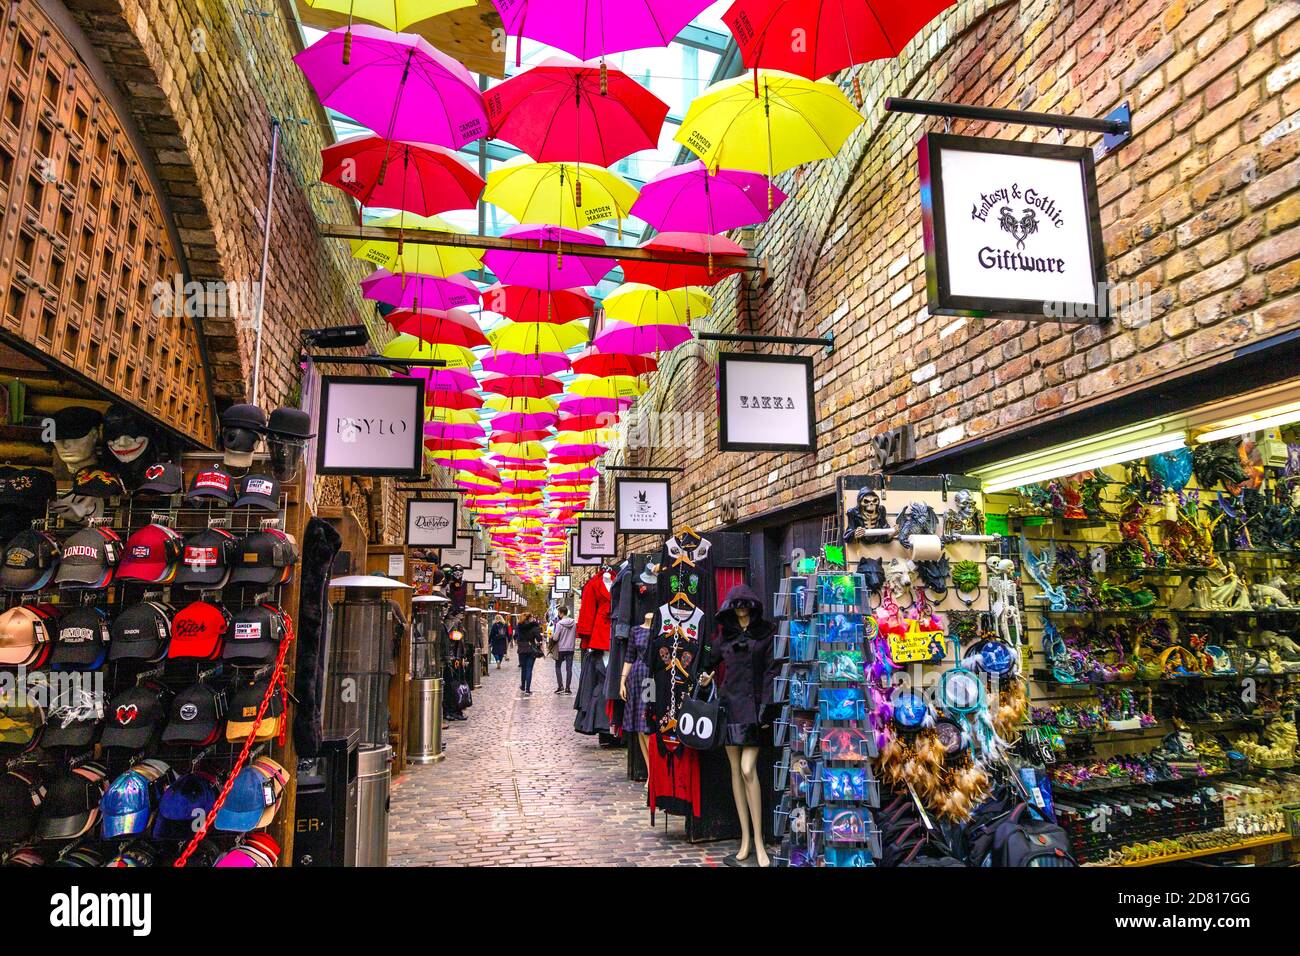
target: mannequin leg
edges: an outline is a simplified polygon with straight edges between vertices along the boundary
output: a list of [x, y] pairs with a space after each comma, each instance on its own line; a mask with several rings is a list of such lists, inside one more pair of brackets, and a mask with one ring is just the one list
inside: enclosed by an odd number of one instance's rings
[[736, 855], [737, 860], [747, 860], [751, 852], [752, 824], [742, 766], [743, 756], [742, 747], [729, 745], [725, 748], [730, 765], [733, 799], [736, 807], [741, 829], [741, 843]]
[[[759, 751], [758, 746], [748, 746], [741, 749], [740, 758], [741, 773], [743, 778], [749, 817], [753, 833], [754, 844], [759, 867], [767, 867], [771, 864], [764, 846], [762, 820], [762, 805], [761, 790], [757, 770]], [[742, 812], [738, 802], [738, 812]]]
[[643, 759], [647, 768], [649, 764], [648, 753], [649, 748], [648, 741], [648, 734], [642, 733], [637, 734], [639, 745]]

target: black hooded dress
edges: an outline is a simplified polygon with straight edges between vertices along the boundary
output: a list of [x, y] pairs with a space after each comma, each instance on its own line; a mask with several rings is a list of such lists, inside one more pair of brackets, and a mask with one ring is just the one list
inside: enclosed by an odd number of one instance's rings
[[[714, 642], [702, 664], [704, 671], [715, 671], [721, 664], [723, 673], [717, 674], [719, 698], [726, 708], [727, 720], [724, 744], [738, 746], [757, 746], [762, 743], [761, 730], [770, 723], [768, 711], [774, 706], [773, 682], [776, 668], [773, 658], [773, 647], [776, 625], [763, 617], [763, 603], [746, 584], [738, 584], [729, 591], [716, 619], [721, 628], [720, 638]], [[735, 614], [735, 604], [743, 599], [754, 603], [748, 628], [741, 628]]]

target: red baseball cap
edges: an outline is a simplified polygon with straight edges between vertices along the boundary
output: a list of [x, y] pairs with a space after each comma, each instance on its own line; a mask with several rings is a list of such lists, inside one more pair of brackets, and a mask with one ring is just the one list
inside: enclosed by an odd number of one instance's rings
[[172, 636], [167, 655], [168, 659], [183, 658], [212, 660], [220, 656], [224, 637], [230, 625], [230, 617], [224, 608], [204, 601], [197, 601], [187, 606], [176, 614], [172, 622]]
[[150, 524], [137, 531], [129, 537], [123, 550], [123, 557], [115, 574], [118, 581], [133, 581], [153, 584], [170, 582], [175, 575], [182, 548], [182, 538], [176, 531], [163, 525]]

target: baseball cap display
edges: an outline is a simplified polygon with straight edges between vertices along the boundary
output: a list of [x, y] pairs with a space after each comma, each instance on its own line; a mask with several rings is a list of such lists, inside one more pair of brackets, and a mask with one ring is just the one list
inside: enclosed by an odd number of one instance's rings
[[38, 591], [48, 585], [56, 570], [60, 552], [59, 542], [47, 532], [28, 529], [21, 532], [8, 543], [4, 554], [3, 567], [0, 571], [0, 582], [6, 590], [22, 592]]
[[161, 524], [150, 524], [135, 532], [127, 539], [116, 575], [117, 581], [162, 584], [170, 583], [176, 574], [183, 547], [183, 540], [180, 534], [171, 528]]
[[168, 495], [180, 492], [183, 487], [183, 474], [180, 464], [166, 462], [152, 464], [143, 471], [141, 484], [136, 489], [137, 493], [149, 494]]
[[114, 621], [110, 629], [109, 660], [133, 660], [156, 661], [164, 657], [171, 630], [170, 618], [171, 610], [168, 606], [154, 602], [141, 602], [125, 609]]
[[163, 743], [205, 746], [220, 740], [220, 726], [223, 713], [224, 696], [201, 682], [178, 693], [172, 703], [169, 719], [162, 736]]
[[56, 670], [96, 670], [105, 662], [110, 635], [105, 613], [97, 607], [78, 607], [61, 616], [58, 625], [58, 634], [50, 661], [51, 667]]
[[54, 579], [55, 583], [63, 587], [97, 589], [107, 586], [120, 556], [121, 540], [111, 528], [94, 527], [82, 530], [71, 536], [62, 546], [59, 566]]
[[213, 498], [228, 504], [235, 500], [235, 481], [231, 474], [219, 465], [214, 465], [197, 472], [191, 483], [186, 498], [190, 500]]
[[47, 661], [51, 650], [50, 629], [57, 617], [57, 611], [50, 605], [20, 605], [0, 614], [0, 665], [11, 666], [40, 667]]
[[44, 840], [69, 840], [78, 838], [93, 830], [99, 819], [100, 803], [107, 785], [106, 773], [103, 767], [94, 763], [86, 763], [56, 776], [49, 782], [37, 826], [37, 836]]
[[280, 845], [267, 833], [256, 833], [250, 835], [239, 845], [223, 853], [214, 863], [214, 867], [241, 868], [274, 867], [280, 855]]
[[104, 714], [104, 697], [81, 681], [69, 677], [61, 680], [57, 684], [47, 712], [45, 729], [41, 739], [41, 745], [44, 749], [63, 747], [79, 749], [86, 748], [93, 744], [103, 722]]
[[234, 503], [234, 507], [253, 506], [272, 511], [279, 511], [280, 484], [275, 478], [266, 475], [248, 474], [238, 481], [238, 496]]
[[271, 605], [261, 604], [239, 610], [233, 615], [230, 632], [223, 651], [223, 659], [238, 665], [258, 666], [276, 661], [284, 630], [284, 620], [280, 609]]
[[0, 469], [0, 505], [7, 507], [17, 507], [26, 511], [41, 511], [56, 491], [56, 482], [49, 472], [35, 468], [18, 468], [3, 465]]
[[223, 805], [216, 816], [214, 827], [219, 831], [243, 833], [266, 826], [272, 821], [280, 806], [287, 778], [284, 768], [269, 758], [261, 757], [242, 769], [236, 778]]
[[46, 791], [39, 768], [33, 767], [20, 767], [0, 775], [0, 845], [9, 845], [30, 839], [35, 833]]
[[107, 862], [101, 865], [107, 868], [120, 868], [153, 867], [158, 865], [160, 856], [159, 849], [146, 841], [137, 840], [122, 849]]
[[292, 569], [298, 558], [298, 549], [293, 537], [279, 529], [269, 528], [247, 535], [240, 544], [237, 554], [237, 562], [228, 583], [275, 585], [286, 583], [292, 575]]
[[[226, 739], [232, 742], [242, 742], [253, 732], [258, 710], [271, 684], [269, 676], [243, 682], [237, 685], [233, 691], [230, 709], [227, 716]], [[257, 727], [255, 739], [261, 741], [271, 739], [278, 734], [283, 720], [284, 706], [284, 692], [279, 688], [270, 695], [262, 721]]]
[[184, 658], [214, 660], [220, 655], [224, 636], [229, 628], [230, 617], [223, 607], [198, 600], [177, 612], [172, 622], [172, 636], [167, 655], [169, 659]]
[[212, 775], [204, 771], [197, 771], [181, 775], [166, 789], [161, 798], [153, 829], [153, 837], [160, 839], [188, 840], [194, 835], [196, 825], [204, 819], [215, 804], [221, 783]]
[[16, 695], [8, 695], [0, 698], [0, 756], [12, 756], [26, 752], [34, 747], [39, 741], [45, 720], [44, 710], [26, 700], [15, 700]]
[[174, 583], [193, 589], [215, 590], [224, 587], [228, 583], [239, 540], [224, 528], [209, 528], [186, 539], [179, 569], [176, 574]]
[[100, 802], [101, 834], [104, 839], [148, 834], [155, 811], [168, 784], [174, 781], [175, 774], [166, 763], [155, 759], [148, 759], [140, 762], [114, 779], [105, 792]]
[[135, 750], [144, 749], [152, 740], [156, 731], [164, 722], [165, 712], [163, 701], [164, 689], [147, 685], [130, 688], [114, 696], [107, 707], [106, 724], [101, 737], [102, 747]]
[[72, 495], [93, 498], [105, 499], [125, 495], [126, 490], [120, 475], [101, 467], [93, 466], [79, 469], [73, 478]]

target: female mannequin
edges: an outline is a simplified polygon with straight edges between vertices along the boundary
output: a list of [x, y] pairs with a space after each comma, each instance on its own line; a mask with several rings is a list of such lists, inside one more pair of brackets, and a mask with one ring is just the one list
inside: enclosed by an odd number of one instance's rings
[[643, 623], [634, 628], [621, 672], [619, 693], [621, 698], [627, 705], [624, 710], [623, 730], [636, 735], [643, 759], [649, 764], [649, 732], [651, 728], [646, 712], [646, 685], [649, 679], [649, 667], [646, 659], [654, 616], [652, 612], [644, 615]]

